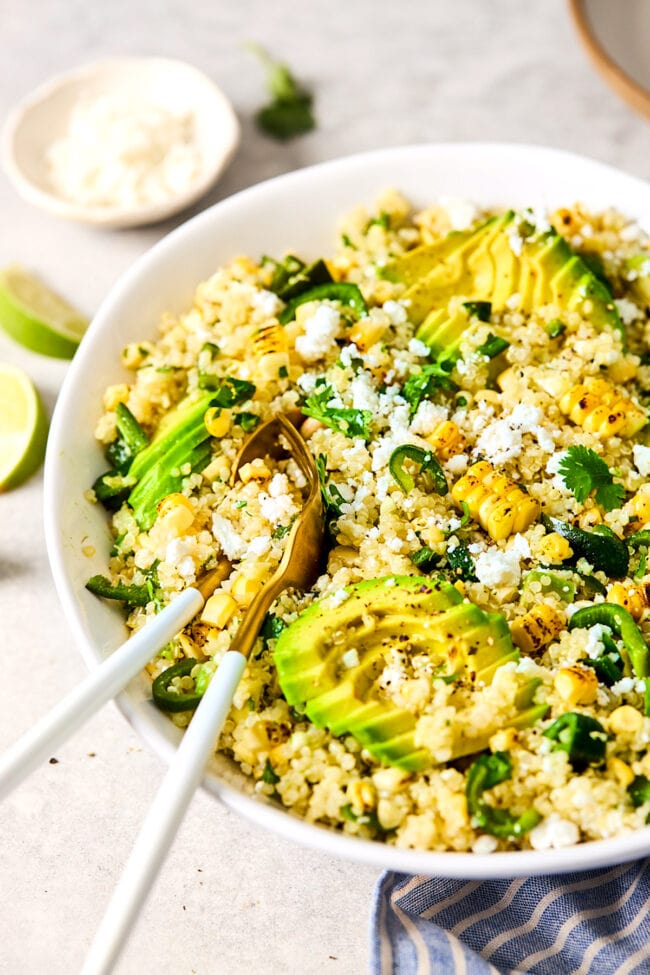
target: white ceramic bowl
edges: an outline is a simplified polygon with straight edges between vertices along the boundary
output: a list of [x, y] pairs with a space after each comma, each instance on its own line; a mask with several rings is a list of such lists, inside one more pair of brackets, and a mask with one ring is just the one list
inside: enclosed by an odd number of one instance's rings
[[[27, 201], [65, 218], [108, 228], [122, 228], [152, 223], [164, 219], [194, 203], [213, 185], [232, 157], [239, 143], [240, 127], [230, 103], [221, 91], [207, 76], [191, 65], [172, 59], [124, 57], [104, 60], [87, 65], [52, 79], [25, 98], [12, 112], [3, 127], [1, 157], [6, 171], [16, 188]], [[159, 202], [126, 207], [95, 207], [76, 204], [62, 197], [52, 185], [46, 155], [47, 149], [66, 133], [71, 114], [81, 99], [92, 101], [105, 95], [144, 101], [180, 113], [192, 110], [195, 118], [195, 137], [201, 160], [193, 181], [184, 190]]]
[[[385, 187], [397, 187], [420, 207], [444, 194], [471, 199], [487, 205], [545, 207], [582, 201], [594, 208], [616, 207], [650, 225], [650, 185], [593, 161], [551, 149], [512, 145], [457, 144], [408, 147], [378, 151], [316, 166], [255, 186], [207, 210], [170, 234], [139, 260], [112, 290], [90, 327], [72, 363], [52, 420], [45, 470], [45, 526], [51, 566], [64, 610], [87, 665], [93, 667], [125, 638], [121, 611], [95, 598], [83, 588], [90, 574], [105, 571], [111, 541], [103, 509], [84, 500], [83, 492], [105, 467], [105, 460], [93, 437], [94, 422], [100, 413], [102, 390], [109, 384], [126, 379], [118, 356], [125, 343], [152, 336], [162, 312], [186, 309], [197, 283], [235, 254], [281, 254], [289, 250], [309, 260], [331, 252], [338, 215], [359, 203], [370, 204]], [[410, 851], [346, 836], [323, 827], [308, 824], [276, 806], [251, 795], [249, 783], [223, 755], [210, 763], [203, 785], [212, 794], [262, 826], [332, 854], [406, 872], [463, 877], [517, 876], [592, 868], [650, 854], [650, 828], [616, 838], [559, 850], [497, 853], [488, 855]], [[181, 734], [151, 702], [147, 680], [138, 678], [118, 698], [119, 707], [141, 736], [168, 762]], [[90, 560], [80, 550], [90, 542], [97, 554]]]

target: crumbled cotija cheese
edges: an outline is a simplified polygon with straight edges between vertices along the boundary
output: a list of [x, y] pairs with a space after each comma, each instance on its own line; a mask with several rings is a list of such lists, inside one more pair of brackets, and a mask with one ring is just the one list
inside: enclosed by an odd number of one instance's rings
[[185, 192], [195, 180], [200, 168], [201, 154], [195, 138], [195, 120], [192, 111], [174, 111], [162, 105], [115, 95], [106, 95], [93, 100], [80, 101], [72, 111], [66, 133], [49, 147], [46, 155], [51, 183], [59, 195], [72, 202], [88, 206], [118, 209], [162, 202]]

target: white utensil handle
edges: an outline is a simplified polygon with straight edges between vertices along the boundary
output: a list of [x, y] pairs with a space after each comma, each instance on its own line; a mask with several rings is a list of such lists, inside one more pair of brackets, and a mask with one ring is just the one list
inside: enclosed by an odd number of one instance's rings
[[143, 823], [122, 876], [114, 891], [80, 975], [106, 975], [112, 971], [167, 853], [193, 794], [201, 779], [206, 762], [213, 750], [231, 706], [233, 697], [246, 665], [246, 658], [237, 651], [228, 651], [223, 657], [183, 738], [160, 788]]
[[156, 652], [174, 637], [204, 606], [204, 598], [198, 590], [190, 588], [181, 593], [149, 622], [109, 656], [80, 684], [69, 693], [0, 757], [0, 800], [22, 781], [45, 757], [49, 755], [98, 709], [117, 694], [144, 666]]

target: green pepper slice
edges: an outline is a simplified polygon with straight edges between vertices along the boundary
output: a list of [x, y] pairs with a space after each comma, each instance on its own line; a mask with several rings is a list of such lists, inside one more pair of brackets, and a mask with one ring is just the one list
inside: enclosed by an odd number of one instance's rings
[[626, 544], [606, 525], [597, 525], [591, 532], [561, 521], [556, 518], [543, 515], [542, 522], [548, 531], [556, 532], [568, 540], [576, 557], [584, 557], [597, 570], [603, 570], [609, 577], [622, 578], [627, 575], [629, 564], [629, 552]]
[[543, 594], [553, 593], [559, 596], [562, 601], [568, 603], [573, 603], [576, 592], [576, 586], [574, 582], [553, 572], [540, 569], [530, 570], [524, 577], [523, 584], [523, 590], [527, 591], [531, 589], [533, 583], [539, 583], [540, 587], [539, 591]]
[[650, 802], [650, 780], [644, 775], [637, 775], [627, 789], [627, 791], [630, 796], [632, 803], [635, 808]]
[[423, 477], [427, 490], [431, 490], [440, 495], [445, 495], [448, 491], [448, 485], [443, 470], [431, 451], [409, 444], [405, 444], [396, 448], [392, 453], [389, 459], [389, 470], [393, 478], [402, 490], [407, 494], [414, 489], [415, 483], [413, 476], [403, 467], [406, 460], [411, 461], [419, 466], [419, 474]]
[[200, 662], [193, 658], [186, 658], [165, 670], [153, 681], [152, 688], [153, 700], [157, 707], [164, 711], [171, 712], [182, 712], [197, 709], [205, 690], [199, 692], [196, 681], [194, 690], [188, 691], [172, 689], [174, 678], [188, 676]]
[[573, 768], [577, 771], [583, 771], [591, 764], [598, 764], [603, 761], [605, 757], [607, 734], [600, 722], [590, 716], [576, 712], [568, 712], [557, 719], [543, 732], [544, 736], [556, 742], [553, 751], [565, 751]]
[[358, 286], [347, 282], [327, 283], [319, 285], [304, 292], [291, 299], [285, 308], [278, 317], [279, 324], [287, 324], [295, 319], [296, 310], [301, 304], [318, 300], [325, 300], [338, 301], [353, 308], [359, 317], [365, 317], [368, 312], [366, 303]]
[[85, 588], [94, 594], [105, 598], [124, 602], [133, 606], [145, 606], [153, 599], [149, 585], [136, 585], [112, 584], [109, 579], [101, 575], [95, 575], [86, 582]]
[[608, 626], [622, 641], [629, 658], [635, 676], [645, 679], [644, 709], [646, 715], [650, 716], [650, 651], [640, 630], [629, 612], [617, 604], [602, 603], [580, 609], [572, 617], [569, 624], [569, 629], [589, 627], [596, 624]]
[[489, 755], [483, 754], [473, 763], [468, 772], [466, 787], [466, 795], [468, 808], [473, 824], [487, 833], [506, 839], [522, 836], [538, 824], [542, 818], [536, 809], [530, 808], [517, 818], [509, 810], [494, 807], [487, 803], [483, 797], [485, 791], [512, 777], [512, 763], [508, 752], [496, 752]]
[[645, 529], [637, 532], [629, 536], [626, 540], [629, 547], [635, 550], [641, 547], [646, 547], [650, 549], [650, 530]]

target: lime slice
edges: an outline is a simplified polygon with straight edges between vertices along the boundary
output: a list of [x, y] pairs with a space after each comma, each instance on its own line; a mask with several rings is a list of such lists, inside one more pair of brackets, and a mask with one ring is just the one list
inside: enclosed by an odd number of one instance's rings
[[89, 323], [78, 311], [36, 277], [16, 264], [0, 271], [0, 324], [5, 331], [23, 346], [45, 355], [60, 358], [71, 359]]
[[28, 376], [20, 369], [11, 365], [0, 363], [0, 492], [13, 488], [30, 476], [41, 464], [44, 456], [48, 425], [47, 418], [40, 397]]

